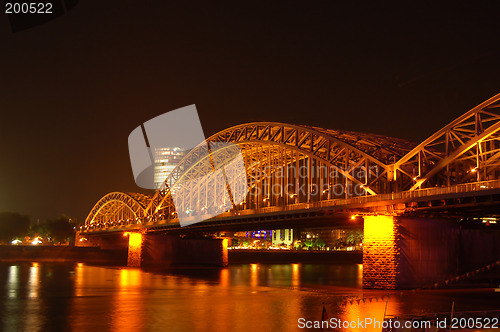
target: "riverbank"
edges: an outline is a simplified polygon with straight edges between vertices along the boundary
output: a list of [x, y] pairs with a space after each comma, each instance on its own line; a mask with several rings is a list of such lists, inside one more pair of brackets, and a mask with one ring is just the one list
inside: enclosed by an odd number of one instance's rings
[[229, 264], [250, 263], [317, 263], [340, 264], [362, 264], [362, 251], [306, 251], [284, 250], [260, 250], [238, 249], [228, 250]]
[[49, 262], [72, 262], [95, 263], [126, 264], [127, 260], [127, 250], [101, 250], [100, 248], [92, 247], [58, 246], [48, 246], [0, 245], [0, 261], [26, 261]]

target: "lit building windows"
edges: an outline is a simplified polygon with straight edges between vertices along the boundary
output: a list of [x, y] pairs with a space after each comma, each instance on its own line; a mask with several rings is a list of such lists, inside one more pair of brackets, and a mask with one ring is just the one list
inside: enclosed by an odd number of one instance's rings
[[175, 168], [180, 160], [187, 154], [188, 150], [177, 147], [172, 148], [156, 148], [155, 153], [154, 180], [155, 188], [159, 189], [162, 184], [165, 180]]

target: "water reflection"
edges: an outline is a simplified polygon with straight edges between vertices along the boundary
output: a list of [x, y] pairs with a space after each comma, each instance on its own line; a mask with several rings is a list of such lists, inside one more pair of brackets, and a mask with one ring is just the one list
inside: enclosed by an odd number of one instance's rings
[[25, 310], [30, 313], [26, 318], [25, 322], [27, 327], [31, 327], [40, 326], [43, 324], [43, 318], [41, 315], [41, 305], [39, 297], [40, 279], [40, 269], [39, 264], [35, 262], [29, 269], [28, 289], [28, 293], [29, 301], [26, 301], [25, 306]]
[[8, 292], [8, 296], [9, 298], [13, 298], [17, 297], [19, 278], [19, 267], [16, 265], [14, 265], [9, 267], [8, 272], [8, 287], [7, 285]]
[[[0, 318], [2, 331], [42, 330], [53, 331], [98, 331], [102, 330], [121, 331], [183, 331], [276, 330], [281, 331], [298, 330], [298, 319], [320, 320], [324, 301], [329, 317], [349, 321], [367, 318], [382, 320], [384, 315], [386, 300], [380, 299], [388, 293], [384, 291], [363, 290], [361, 286], [362, 265], [260, 264], [235, 265], [225, 269], [177, 269], [165, 271], [146, 271], [139, 269], [96, 267], [79, 264], [34, 264], [0, 264]], [[475, 293], [460, 291], [453, 292], [447, 291], [419, 292], [391, 292], [387, 305], [387, 315], [448, 311], [452, 300], [456, 303], [456, 310], [480, 310], [484, 308], [498, 308], [499, 293]], [[377, 330], [368, 325], [364, 331]], [[346, 329], [354, 332], [361, 329]]]
[[8, 301], [4, 302], [2, 308], [3, 318], [1, 321], [3, 322], [3, 326], [2, 330], [6, 331], [7, 330], [18, 327], [20, 322], [19, 311], [20, 304], [17, 298], [18, 293], [19, 275], [19, 269], [18, 265], [8, 266], [7, 275], [7, 282], [5, 291]]
[[141, 286], [143, 282], [142, 278], [144, 273], [139, 269], [124, 269], [119, 270], [119, 282], [117, 291], [112, 304], [111, 323], [111, 329], [114, 331], [138, 331], [144, 326], [144, 318], [143, 316], [145, 312], [143, 306], [144, 296], [141, 292]]
[[[355, 300], [351, 305], [349, 302], [344, 306], [345, 310], [340, 312], [339, 317], [342, 321], [353, 322], [351, 321], [358, 322], [358, 318], [362, 317], [363, 320], [368, 319], [363, 327], [362, 331], [381, 331], [381, 326], [377, 326], [377, 321], [380, 325], [383, 321], [388, 312], [399, 312], [399, 302], [395, 301], [389, 301], [390, 298], [385, 297], [385, 300], [377, 297], [377, 300], [371, 297], [364, 300], [366, 302]], [[345, 328], [344, 331], [357, 331], [362, 330], [359, 328]], [[368, 299], [372, 299], [371, 303]]]
[[250, 264], [251, 269], [250, 280], [250, 285], [252, 288], [256, 288], [258, 285], [258, 264]]
[[220, 284], [223, 288], [227, 288], [230, 284], [230, 279], [229, 270], [227, 269], [221, 269], [220, 272]]
[[300, 285], [300, 279], [299, 268], [299, 264], [292, 264], [292, 270], [293, 272], [291, 280], [292, 286], [293, 287], [299, 287]]
[[39, 264], [35, 262], [30, 268], [28, 285], [29, 283], [29, 297], [33, 298], [37, 298], [38, 296], [39, 282]]

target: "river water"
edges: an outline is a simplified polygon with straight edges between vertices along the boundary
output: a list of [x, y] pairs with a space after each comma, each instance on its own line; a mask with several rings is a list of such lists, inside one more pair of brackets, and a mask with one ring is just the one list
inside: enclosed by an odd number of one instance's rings
[[[322, 315], [323, 303], [328, 317], [348, 321], [368, 318], [383, 321], [385, 311], [389, 315], [449, 312], [453, 301], [456, 311], [486, 310], [500, 309], [500, 294], [489, 289], [475, 290], [387, 291], [363, 290], [361, 286], [362, 266], [357, 264], [347, 265], [305, 264], [249, 264], [233, 265], [225, 269], [212, 268], [200, 269], [175, 269], [167, 271], [155, 271], [118, 267], [92, 266], [79, 263], [70, 264], [56, 263], [7, 263], [0, 263], [0, 330], [5, 331], [265, 331], [297, 331], [308, 322], [320, 321]], [[381, 331], [373, 326], [361, 326], [343, 330], [358, 331]]]

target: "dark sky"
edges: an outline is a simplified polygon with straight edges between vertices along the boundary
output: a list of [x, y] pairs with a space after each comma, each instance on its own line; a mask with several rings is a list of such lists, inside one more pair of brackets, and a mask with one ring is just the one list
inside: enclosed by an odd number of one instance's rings
[[229, 4], [140, 0], [81, 0], [75, 8], [60, 18], [28, 30], [12, 33], [5, 15], [0, 16], [0, 211], [16, 211], [41, 219], [65, 213], [82, 221], [100, 196], [112, 191], [141, 191], [135, 185], [128, 156], [127, 137], [136, 126], [155, 116], [186, 105], [196, 104], [206, 136], [233, 125], [253, 121], [276, 121], [383, 134], [419, 142], [477, 104], [500, 92], [500, 23], [498, 2], [445, 2], [427, 1], [390, 3], [382, 1], [348, 4], [335, 1], [283, 1], [265, 4], [235, 1]]

